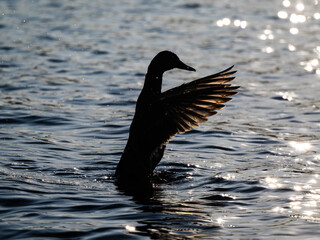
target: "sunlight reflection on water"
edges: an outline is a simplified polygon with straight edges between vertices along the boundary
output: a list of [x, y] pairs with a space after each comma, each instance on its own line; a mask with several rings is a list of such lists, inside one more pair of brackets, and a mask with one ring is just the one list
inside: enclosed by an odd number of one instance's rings
[[279, 183], [277, 178], [272, 177], [269, 177], [265, 178], [265, 180], [266, 184], [267, 182], [268, 187], [272, 189], [281, 188], [283, 185], [280, 183]]
[[[282, 213], [289, 213], [292, 217], [301, 218], [307, 220], [319, 222], [320, 220], [320, 215], [318, 211], [318, 207], [320, 203], [320, 195], [312, 193], [315, 189], [315, 185], [314, 186], [304, 185], [295, 185], [294, 188], [296, 194], [289, 197], [290, 202], [289, 202], [287, 207], [285, 206], [277, 206], [271, 209], [272, 211]], [[267, 181], [271, 182], [271, 189], [274, 183], [278, 181], [272, 179], [271, 181], [270, 179]], [[317, 182], [314, 179], [308, 182], [314, 184]], [[305, 194], [303, 192], [305, 191], [310, 191]], [[319, 194], [320, 189], [318, 189]]]
[[[80, 238], [97, 237], [98, 232], [112, 239], [151, 237], [155, 239], [195, 238], [232, 238], [237, 239], [317, 236], [320, 228], [308, 222], [320, 223], [319, 208], [320, 203], [319, 172], [319, 90], [320, 60], [319, 27], [320, 13], [318, 1], [306, 0], [260, 1], [200, 1], [194, 4], [186, 4], [182, 1], [151, 1], [147, 4], [142, 1], [85, 1], [54, 1], [45, 0], [36, 4], [32, 1], [0, 1], [2, 16], [0, 27], [6, 34], [1, 38], [0, 54], [1, 89], [1, 179], [4, 183], [0, 194], [6, 213], [2, 221], [11, 228], [8, 234], [29, 234], [30, 238], [41, 235], [56, 238], [56, 232], [49, 232], [56, 219], [70, 221], [69, 228], [54, 226], [59, 233]], [[113, 174], [128, 136], [129, 126], [134, 112], [136, 100], [144, 82], [144, 74], [151, 59], [157, 52], [165, 49], [172, 50], [198, 70], [191, 74], [177, 70], [165, 74], [163, 84], [168, 88], [219, 70], [234, 63], [238, 72], [235, 81], [241, 87], [239, 93], [227, 107], [189, 134], [176, 136], [157, 169], [152, 196], [142, 200], [115, 187]], [[7, 233], [3, 231], [0, 235], [4, 240]], [[42, 233], [30, 229], [43, 229]], [[89, 223], [85, 230], [83, 222]]]
[[284, 99], [289, 101], [293, 101], [296, 97], [297, 99], [297, 95], [293, 92], [279, 92], [278, 94]]
[[233, 22], [233, 26], [238, 27], [244, 29], [247, 27], [248, 23], [247, 21], [238, 19], [233, 20], [233, 21], [229, 18], [225, 18], [218, 20], [216, 23], [217, 26], [219, 27], [228, 26], [232, 24]]
[[[277, 16], [284, 21], [289, 21], [291, 24], [289, 28], [288, 27], [288, 32], [293, 35], [299, 35], [300, 31], [308, 28], [308, 22], [316, 21], [320, 19], [320, 12], [312, 12], [310, 8], [311, 6], [317, 7], [319, 3], [316, 1], [305, 3], [301, 1], [293, 1], [285, 0], [281, 2], [285, 9], [278, 10]], [[319, 53], [317, 57], [318, 58], [314, 58], [307, 61], [301, 61], [300, 63], [303, 67], [305, 71], [310, 72], [314, 72], [318, 75], [320, 74], [319, 57]], [[276, 38], [272, 33], [272, 29], [267, 29], [263, 34], [258, 37], [262, 40], [272, 40], [278, 38], [278, 35]], [[285, 41], [289, 41], [288, 46], [289, 51], [298, 51], [301, 49], [297, 49], [296, 44], [289, 39]], [[266, 53], [270, 53], [274, 52], [274, 48], [267, 46], [261, 50]], [[317, 52], [318, 45], [315, 48], [315, 52]], [[278, 40], [282, 41], [285, 39], [280, 39]]]
[[297, 151], [300, 152], [306, 152], [310, 150], [311, 150], [312, 146], [310, 143], [306, 142], [301, 142], [291, 141], [290, 140], [289, 145]]
[[136, 227], [131, 225], [126, 225], [125, 227], [126, 231], [131, 232], [129, 233], [136, 232]]

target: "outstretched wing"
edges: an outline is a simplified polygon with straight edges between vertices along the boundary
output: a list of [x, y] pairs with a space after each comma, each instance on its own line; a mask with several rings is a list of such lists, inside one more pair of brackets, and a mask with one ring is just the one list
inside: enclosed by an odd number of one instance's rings
[[218, 110], [224, 107], [223, 103], [227, 102], [231, 100], [230, 96], [237, 94], [234, 90], [238, 89], [238, 86], [231, 86], [231, 84], [225, 84], [235, 79], [231, 76], [237, 72], [235, 71], [230, 71], [233, 67], [233, 66], [220, 72], [182, 85], [171, 89], [162, 93], [159, 98], [154, 104], [158, 106], [154, 108], [161, 112], [155, 113], [158, 117], [152, 127], [157, 128], [152, 131], [155, 135], [159, 135], [157, 139], [161, 139], [161, 143], [165, 143], [176, 134], [186, 132], [199, 125], [199, 123], [207, 121], [209, 116], [216, 114]]

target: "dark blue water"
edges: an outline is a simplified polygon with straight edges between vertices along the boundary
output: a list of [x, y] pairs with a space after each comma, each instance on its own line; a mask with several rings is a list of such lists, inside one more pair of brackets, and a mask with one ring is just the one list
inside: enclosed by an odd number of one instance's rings
[[[130, 1], [48, 1], [8, 1], [0, 1], [0, 239], [7, 239], [264, 239], [318, 239], [320, 232], [320, 97], [320, 6], [317, 0], [281, 1]], [[219, 114], [189, 133], [177, 136], [169, 144], [164, 158], [156, 170], [151, 190], [138, 195], [118, 188], [114, 183], [113, 174], [127, 139], [129, 126], [134, 113], [135, 102], [141, 89], [148, 64], [157, 52], [167, 49], [176, 52], [185, 63], [197, 69], [196, 73], [174, 70], [164, 75], [164, 89], [219, 71], [234, 64], [238, 71], [235, 84], [242, 86], [239, 93]]]

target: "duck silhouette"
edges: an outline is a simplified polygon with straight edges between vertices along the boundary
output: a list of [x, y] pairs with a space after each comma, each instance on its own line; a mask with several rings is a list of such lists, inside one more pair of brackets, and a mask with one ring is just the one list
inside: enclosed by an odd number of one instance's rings
[[224, 107], [223, 103], [227, 102], [231, 100], [230, 96], [235, 95], [235, 90], [240, 87], [229, 84], [225, 84], [236, 78], [232, 75], [237, 71], [230, 71], [234, 66], [230, 67], [218, 73], [201, 78], [163, 92], [161, 90], [163, 73], [169, 70], [176, 68], [194, 72], [196, 70], [182, 62], [175, 53], [168, 51], [162, 51], [155, 56], [148, 67], [143, 88], [138, 98], [136, 105], [135, 114], [131, 124], [127, 143], [116, 169], [115, 175], [118, 180], [135, 181], [150, 179], [155, 168], [163, 156], [167, 144], [173, 136], [187, 132], [201, 123], [207, 121], [209, 116], [216, 114], [218, 110]]

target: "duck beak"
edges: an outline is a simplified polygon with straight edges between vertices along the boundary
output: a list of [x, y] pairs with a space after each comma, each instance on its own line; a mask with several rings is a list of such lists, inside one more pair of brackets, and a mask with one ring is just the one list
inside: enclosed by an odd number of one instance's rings
[[187, 65], [181, 61], [180, 62], [177, 67], [177, 68], [189, 71], [197, 71], [195, 69]]

